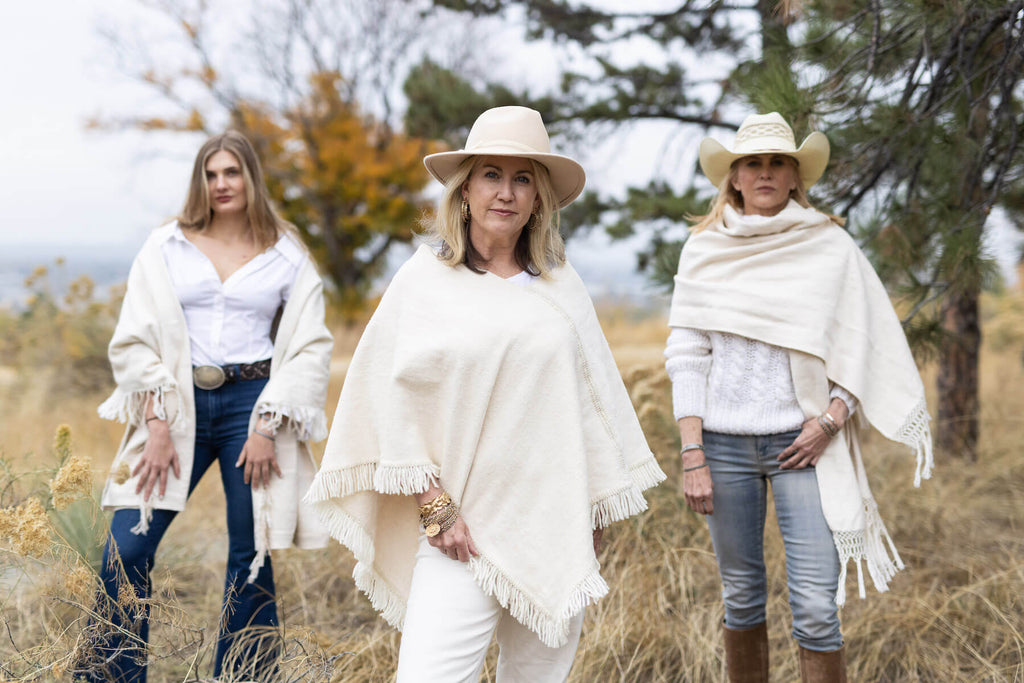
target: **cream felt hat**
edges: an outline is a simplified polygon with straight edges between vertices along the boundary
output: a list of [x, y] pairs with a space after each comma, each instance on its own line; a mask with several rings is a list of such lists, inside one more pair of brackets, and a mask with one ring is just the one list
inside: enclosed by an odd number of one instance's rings
[[424, 158], [424, 164], [431, 175], [443, 184], [456, 169], [462, 161], [471, 156], [506, 156], [532, 159], [544, 165], [549, 172], [559, 207], [563, 208], [579, 196], [585, 186], [585, 173], [581, 165], [571, 158], [550, 152], [550, 141], [539, 112], [529, 108], [518, 106], [506, 106], [488, 109], [478, 117], [472, 127], [463, 150], [431, 154]]
[[753, 114], [747, 117], [738, 130], [731, 151], [711, 137], [702, 139], [699, 149], [699, 160], [703, 172], [717, 188], [727, 176], [732, 163], [740, 157], [763, 154], [784, 154], [795, 158], [799, 165], [799, 176], [805, 190], [820, 179], [828, 163], [830, 147], [827, 137], [823, 133], [815, 131], [809, 134], [797, 149], [792, 128], [780, 114], [772, 112], [764, 115]]

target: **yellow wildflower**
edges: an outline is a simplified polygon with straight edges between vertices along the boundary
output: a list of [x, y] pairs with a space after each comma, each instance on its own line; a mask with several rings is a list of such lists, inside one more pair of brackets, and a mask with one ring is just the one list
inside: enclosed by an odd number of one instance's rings
[[15, 521], [16, 525], [11, 536], [15, 550], [19, 555], [40, 557], [51, 547], [50, 525], [45, 510], [38, 498], [29, 498], [14, 510]]
[[127, 462], [122, 461], [112, 473], [113, 481], [117, 484], [122, 484], [128, 480], [131, 476], [131, 470]]
[[71, 431], [69, 425], [62, 424], [57, 428], [54, 440], [54, 451], [59, 461], [62, 463], [71, 455]]
[[87, 496], [91, 494], [93, 480], [91, 462], [88, 458], [72, 455], [66, 459], [54, 478], [49, 483], [54, 507], [59, 510], [66, 508], [70, 503], [82, 496]]
[[92, 570], [80, 564], [76, 564], [66, 575], [64, 579], [64, 585], [69, 595], [77, 597], [85, 597], [91, 595], [95, 586], [95, 575]]

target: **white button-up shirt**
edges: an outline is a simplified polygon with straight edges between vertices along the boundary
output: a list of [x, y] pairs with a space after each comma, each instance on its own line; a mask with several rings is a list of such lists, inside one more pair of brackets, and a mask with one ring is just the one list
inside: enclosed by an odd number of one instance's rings
[[303, 249], [287, 234], [282, 235], [274, 246], [257, 255], [222, 282], [211, 261], [176, 227], [160, 248], [178, 299], [183, 309], [190, 340], [193, 365], [223, 365], [254, 362], [272, 357], [273, 348], [270, 333], [273, 320], [278, 310], [288, 299], [299, 268], [306, 257]]

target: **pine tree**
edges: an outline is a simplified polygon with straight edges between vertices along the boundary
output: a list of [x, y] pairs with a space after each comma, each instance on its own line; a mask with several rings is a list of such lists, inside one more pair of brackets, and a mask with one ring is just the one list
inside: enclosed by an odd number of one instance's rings
[[[945, 452], [975, 458], [978, 435], [979, 295], [995, 276], [995, 263], [985, 252], [985, 233], [993, 208], [1020, 211], [1010, 200], [1024, 189], [1024, 2], [930, 2], [881, 3], [874, 0], [823, 0], [808, 7], [803, 32], [794, 49], [794, 68], [803, 73], [801, 114], [814, 119], [833, 141], [832, 164], [820, 191], [826, 202], [854, 219], [855, 231], [868, 247], [884, 279], [905, 301], [904, 321], [918, 350], [936, 350], [939, 359], [937, 445]], [[754, 77], [746, 86], [755, 101], [770, 104], [772, 87]]]

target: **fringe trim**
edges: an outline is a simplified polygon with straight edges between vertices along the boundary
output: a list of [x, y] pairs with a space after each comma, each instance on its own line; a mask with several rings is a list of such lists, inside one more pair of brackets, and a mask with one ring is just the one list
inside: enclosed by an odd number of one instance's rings
[[386, 622], [400, 630], [405, 616], [406, 605], [395, 589], [383, 579], [379, 572], [372, 569], [374, 553], [372, 539], [357, 522], [329, 502], [316, 502], [314, 507], [331, 536], [351, 551], [357, 560], [353, 573], [353, 578], [358, 589], [366, 594], [371, 604]]
[[561, 647], [567, 642], [569, 622], [572, 617], [608, 593], [609, 587], [596, 568], [573, 588], [568, 602], [558, 617], [544, 610], [534, 601], [512, 580], [498, 568], [481, 555], [470, 560], [470, 567], [477, 582], [486, 593], [494, 597], [511, 616], [536, 634], [544, 645], [553, 648]]
[[115, 420], [138, 427], [144, 422], [143, 417], [148, 400], [152, 395], [154, 415], [163, 420], [167, 420], [166, 403], [166, 394], [173, 391], [178, 399], [178, 416], [184, 415], [182, 400], [175, 384], [171, 383], [131, 392], [125, 392], [118, 388], [98, 407], [97, 412], [102, 419]]
[[647, 503], [640, 489], [633, 483], [620, 490], [592, 503], [592, 528], [605, 528], [616, 522], [642, 512], [648, 509]]
[[661, 469], [653, 455], [632, 466], [629, 471], [631, 477], [636, 485], [642, 490], [646, 490], [655, 486], [665, 480], [667, 476]]
[[260, 403], [257, 407], [257, 414], [267, 414], [272, 429], [277, 431], [287, 417], [290, 426], [296, 433], [300, 441], [321, 441], [328, 436], [327, 420], [324, 410], [306, 407], [266, 403]]
[[373, 489], [380, 493], [392, 495], [411, 495], [425, 491], [438, 482], [439, 474], [439, 468], [432, 463], [417, 465], [378, 465], [373, 476]]
[[249, 567], [248, 583], [253, 583], [264, 565], [269, 552], [272, 521], [270, 495], [264, 491], [258, 494], [261, 499], [258, 512], [254, 521], [255, 527], [254, 531], [256, 551], [256, 555]]
[[832, 532], [840, 563], [840, 572], [835, 601], [838, 607], [845, 605], [845, 587], [847, 575], [847, 566], [850, 561], [856, 561], [857, 569], [859, 598], [866, 598], [863, 563], [866, 563], [868, 572], [877, 591], [888, 592], [888, 584], [898, 571], [904, 569], [904, 564], [881, 518], [875, 501], [869, 498], [863, 500], [865, 523], [865, 530], [839, 530]]
[[914, 486], [919, 488], [922, 480], [931, 478], [934, 463], [932, 435], [930, 429], [930, 416], [927, 411], [926, 400], [922, 397], [895, 435], [894, 440], [909, 447], [915, 452], [916, 462]]
[[375, 463], [365, 463], [341, 469], [331, 470], [320, 470], [303, 499], [304, 503], [315, 504], [335, 498], [342, 498], [361, 491], [375, 491], [383, 494], [398, 495], [410, 495], [427, 490], [431, 484], [437, 483], [439, 475], [439, 468], [432, 464], [402, 466], [386, 465], [382, 466]]
[[353, 578], [357, 588], [367, 595], [372, 607], [377, 611], [386, 622], [398, 630], [402, 630], [406, 609], [406, 604], [384, 579], [375, 571], [362, 562], [357, 562], [353, 572]]
[[133, 535], [145, 535], [148, 533], [149, 525], [153, 515], [153, 508], [148, 502], [143, 499], [139, 504], [140, 518], [139, 522], [129, 530]]
[[309, 504], [316, 504], [335, 498], [341, 498], [362, 491], [373, 490], [374, 472], [376, 468], [376, 463], [365, 463], [346, 468], [333, 470], [320, 470], [316, 475], [309, 489], [303, 498], [303, 502]]

